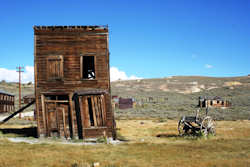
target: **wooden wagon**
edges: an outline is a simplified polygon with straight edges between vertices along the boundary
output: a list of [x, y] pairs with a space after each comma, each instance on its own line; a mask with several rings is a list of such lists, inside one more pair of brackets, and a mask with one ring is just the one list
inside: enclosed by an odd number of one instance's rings
[[208, 107], [206, 110], [205, 116], [201, 116], [200, 110], [198, 109], [195, 116], [184, 116], [179, 120], [178, 127], [179, 135], [183, 136], [184, 135], [193, 135], [201, 133], [205, 135], [206, 136], [209, 134], [215, 135], [216, 131], [215, 126], [216, 128], [216, 126], [215, 122], [211, 116], [208, 116]]

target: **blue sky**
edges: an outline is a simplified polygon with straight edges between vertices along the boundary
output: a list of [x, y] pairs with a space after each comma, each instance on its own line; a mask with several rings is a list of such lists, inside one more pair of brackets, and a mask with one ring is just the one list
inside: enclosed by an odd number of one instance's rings
[[73, 0], [69, 1], [63, 0], [27, 0], [23, 1], [17, 0], [3, 0], [0, 4], [0, 69], [15, 70], [17, 65], [28, 66], [33, 66], [33, 25], [109, 25], [110, 33], [110, 49], [111, 55], [110, 60], [111, 66], [119, 70], [119, 72], [125, 72], [128, 77], [133, 75], [144, 78], [156, 78], [177, 75], [232, 76], [238, 76], [250, 74], [249, 61], [250, 63], [250, 0], [122, 0], [109, 0], [105, 1], [99, 0]]

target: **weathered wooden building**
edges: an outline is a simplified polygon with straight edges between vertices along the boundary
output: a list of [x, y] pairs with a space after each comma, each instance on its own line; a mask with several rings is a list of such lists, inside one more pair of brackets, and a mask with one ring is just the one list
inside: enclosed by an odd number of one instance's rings
[[24, 104], [28, 104], [35, 100], [35, 98], [34, 94], [30, 94], [23, 96], [23, 98], [22, 99]]
[[0, 90], [0, 113], [3, 113], [10, 112], [14, 111], [15, 107], [14, 106], [15, 96], [13, 95]]
[[120, 96], [119, 101], [119, 109], [126, 109], [133, 108], [133, 103], [134, 103], [132, 98], [121, 98]]
[[202, 108], [213, 107], [229, 107], [231, 106], [231, 102], [227, 100], [222, 99], [221, 97], [216, 96], [214, 97], [199, 97], [199, 99], [198, 106]]
[[91, 138], [105, 135], [109, 137], [115, 137], [115, 128], [114, 115], [112, 111], [110, 92], [110, 78], [108, 32], [108, 26], [34, 26], [34, 35], [35, 78], [35, 90], [38, 131], [38, 136], [58, 136], [68, 138]]

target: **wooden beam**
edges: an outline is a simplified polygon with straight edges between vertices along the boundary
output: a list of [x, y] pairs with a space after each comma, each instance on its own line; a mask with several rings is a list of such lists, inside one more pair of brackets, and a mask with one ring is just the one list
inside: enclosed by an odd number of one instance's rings
[[92, 109], [93, 113], [94, 124], [95, 128], [97, 126], [96, 113], [95, 109], [94, 100], [93, 96], [91, 96]]
[[32, 105], [35, 101], [32, 101], [32, 102], [23, 107], [9, 116], [2, 121], [1, 120], [0, 125], [8, 121], [8, 120], [12, 118], [19, 113], [23, 112], [25, 109]]
[[105, 96], [103, 95], [101, 95], [102, 102], [103, 110], [103, 116], [104, 126], [106, 126], [106, 114], [107, 116], [106, 107]]
[[61, 108], [62, 110], [63, 121], [64, 135], [66, 139], [68, 138], [66, 126], [66, 121], [65, 112], [64, 108]]
[[[45, 132], [46, 130], [46, 134], [48, 137], [48, 131], [46, 118], [45, 111], [45, 98], [43, 94], [41, 96], [42, 110], [43, 124]], [[39, 108], [38, 109], [39, 111]]]
[[[84, 111], [83, 104], [83, 97], [81, 96], [79, 96], [79, 103], [80, 111], [80, 115], [82, 119], [81, 118], [82, 130], [84, 127], [84, 118], [85, 120], [83, 112]], [[82, 135], [84, 136], [84, 131], [82, 131]]]
[[99, 120], [99, 111], [97, 105], [97, 101], [96, 96], [93, 96], [94, 103], [96, 118], [97, 125], [98, 127], [100, 123]]
[[82, 128], [82, 124], [80, 111], [79, 102], [79, 97], [77, 93], [73, 95], [73, 98], [75, 105], [76, 118], [77, 122], [78, 135], [79, 139], [83, 139]]
[[69, 100], [43, 100], [47, 103], [69, 103]]
[[98, 105], [99, 104], [101, 119], [100, 117], [101, 121], [101, 126], [105, 125], [104, 124], [103, 117], [104, 116], [103, 112], [103, 108], [104, 106], [102, 104], [102, 98], [100, 95], [98, 98], [99, 103], [98, 101]]
[[85, 104], [84, 102], [85, 106], [84, 114], [85, 116], [84, 123], [86, 127], [90, 127], [91, 126], [90, 122], [89, 107], [88, 100], [87, 96], [81, 96], [84, 98]]
[[83, 76], [83, 56], [80, 56], [80, 77], [82, 80]]
[[73, 93], [70, 93], [69, 96], [69, 100], [70, 110], [71, 124], [71, 129], [72, 131], [71, 138], [74, 138], [74, 133], [75, 131], [74, 126], [74, 122], [73, 111], [74, 111], [72, 99], [73, 95]]

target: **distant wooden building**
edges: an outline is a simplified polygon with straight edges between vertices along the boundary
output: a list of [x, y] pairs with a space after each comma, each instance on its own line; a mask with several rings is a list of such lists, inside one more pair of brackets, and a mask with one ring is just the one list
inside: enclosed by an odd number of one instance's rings
[[119, 101], [119, 109], [126, 109], [133, 108], [133, 99], [131, 98], [121, 98], [120, 96]]
[[216, 96], [214, 97], [199, 97], [199, 101], [198, 106], [202, 108], [213, 107], [229, 107], [231, 106], [231, 102], [228, 101], [221, 98], [221, 97]]
[[112, 106], [113, 110], [116, 109], [125, 109], [134, 108], [135, 104], [136, 104], [133, 98], [124, 98], [116, 96], [112, 96]]
[[30, 94], [23, 96], [22, 100], [23, 98], [23, 103], [26, 104], [28, 104], [35, 100], [35, 95], [33, 94]]
[[13, 112], [15, 109], [14, 105], [15, 97], [14, 95], [10, 94], [0, 90], [0, 113]]
[[105, 135], [109, 137], [115, 137], [115, 128], [114, 115], [112, 111], [110, 91], [109, 49], [108, 42], [108, 26], [34, 26], [34, 39], [35, 75], [35, 90], [38, 131], [38, 136], [58, 136], [68, 138], [88, 138], [97, 137]]

